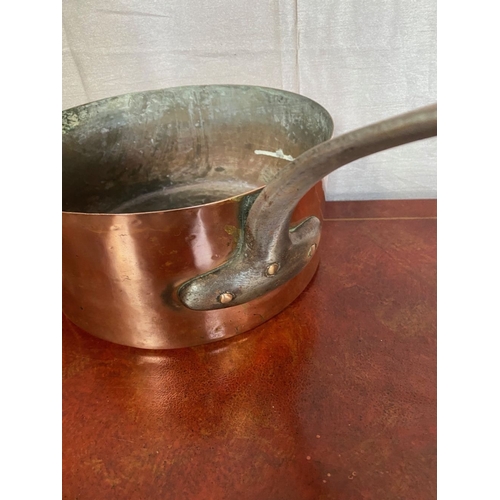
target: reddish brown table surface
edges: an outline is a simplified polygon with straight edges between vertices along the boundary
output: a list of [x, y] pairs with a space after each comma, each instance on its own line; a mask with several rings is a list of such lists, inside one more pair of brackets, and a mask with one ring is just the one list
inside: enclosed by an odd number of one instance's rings
[[282, 313], [259, 328], [237, 337], [205, 346], [169, 351], [145, 351], [116, 345], [93, 338], [63, 318], [63, 498], [79, 500], [190, 499], [280, 500], [307, 499], [434, 499], [436, 493], [436, 201], [350, 202], [328, 203], [320, 250], [322, 259], [317, 274], [305, 292]]

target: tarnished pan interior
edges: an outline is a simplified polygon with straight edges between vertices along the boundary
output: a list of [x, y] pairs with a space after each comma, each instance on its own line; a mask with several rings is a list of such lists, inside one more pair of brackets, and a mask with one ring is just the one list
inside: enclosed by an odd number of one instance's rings
[[63, 211], [82, 213], [124, 213], [168, 210], [211, 203], [253, 191], [266, 185], [289, 160], [331, 137], [333, 126], [331, 117], [320, 105], [302, 96], [282, 91], [241, 86], [198, 86], [153, 91], [119, 96], [63, 111]]

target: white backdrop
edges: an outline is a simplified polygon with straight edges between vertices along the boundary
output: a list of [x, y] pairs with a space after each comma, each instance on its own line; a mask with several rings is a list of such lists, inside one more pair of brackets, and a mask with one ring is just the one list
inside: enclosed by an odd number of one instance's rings
[[[123, 93], [183, 85], [222, 83], [259, 85], [286, 89], [308, 96], [326, 107], [335, 120], [335, 135], [436, 101], [436, 0], [105, 0], [63, 0], [63, 108]], [[327, 199], [334, 200], [426, 198], [436, 198], [436, 139], [430, 139], [362, 159], [330, 175], [327, 185]]]

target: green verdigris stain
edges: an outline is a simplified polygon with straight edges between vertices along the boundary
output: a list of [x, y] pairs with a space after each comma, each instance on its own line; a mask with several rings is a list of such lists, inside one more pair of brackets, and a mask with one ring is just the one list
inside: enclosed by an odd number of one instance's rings
[[67, 114], [63, 116], [62, 129], [62, 133], [65, 134], [70, 131], [76, 126], [78, 125], [79, 121], [78, 116], [75, 114]]
[[231, 225], [226, 225], [224, 228], [225, 232], [233, 237], [234, 242], [237, 243], [239, 239], [240, 234], [240, 230], [236, 227]]
[[65, 134], [69, 132], [74, 128], [78, 126], [83, 121], [88, 118], [89, 114], [85, 106], [80, 108], [65, 110], [62, 114], [62, 133]]

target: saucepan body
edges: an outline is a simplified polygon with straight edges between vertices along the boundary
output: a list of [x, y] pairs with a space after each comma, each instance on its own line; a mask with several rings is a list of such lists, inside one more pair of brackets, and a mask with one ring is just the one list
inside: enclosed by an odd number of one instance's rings
[[[333, 131], [333, 120], [323, 107], [303, 96], [279, 90], [247, 86], [194, 86], [143, 92], [106, 99], [63, 111], [63, 310], [71, 321], [93, 335], [117, 343], [141, 348], [162, 349], [192, 346], [227, 338], [258, 326], [287, 307], [306, 288], [318, 265], [318, 252], [313, 254], [301, 270], [283, 284], [242, 304], [211, 310], [196, 310], [186, 306], [179, 297], [178, 290], [183, 283], [223, 265], [238, 251], [248, 212], [264, 187], [298, 156], [329, 139]], [[321, 223], [323, 218], [324, 194], [321, 182], [316, 182], [291, 210], [291, 224], [313, 216]]]

